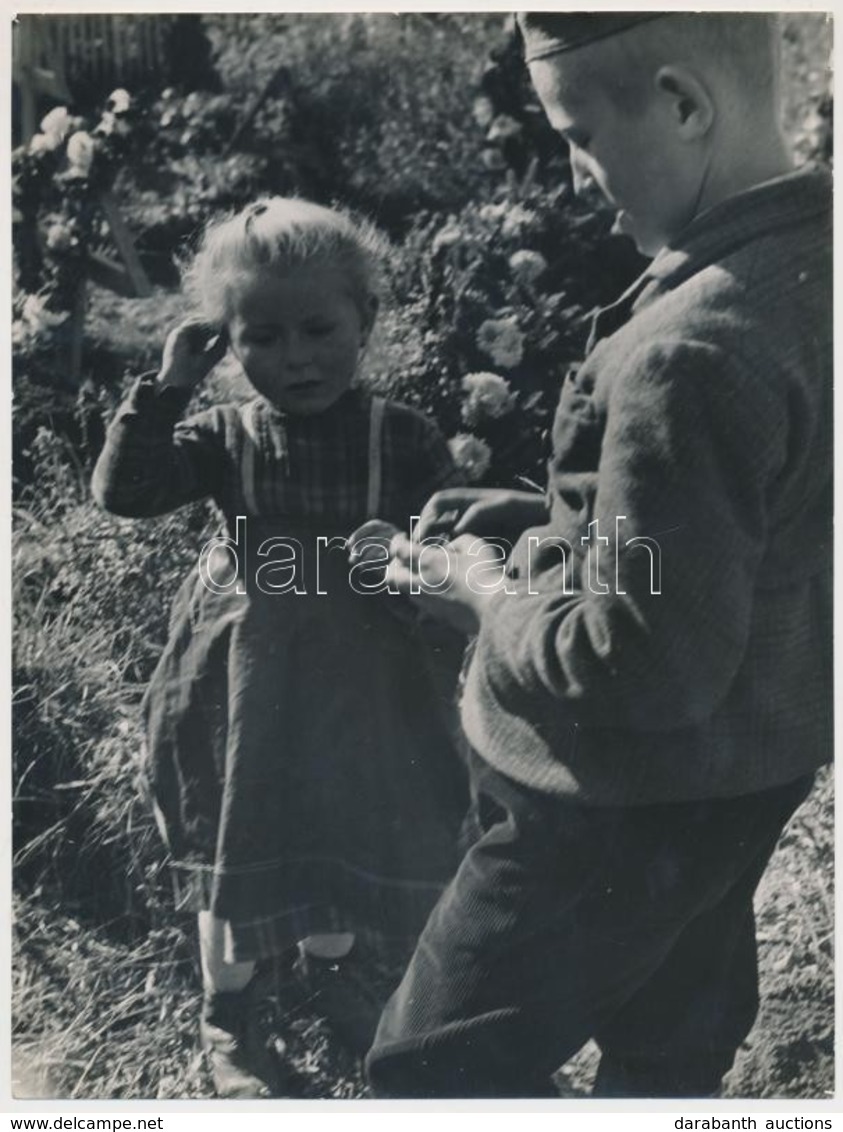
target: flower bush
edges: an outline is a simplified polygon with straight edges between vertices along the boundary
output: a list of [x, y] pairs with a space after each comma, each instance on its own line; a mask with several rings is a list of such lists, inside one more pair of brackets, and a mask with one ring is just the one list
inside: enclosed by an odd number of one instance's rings
[[40, 131], [12, 154], [13, 241], [17, 290], [15, 313], [22, 325], [12, 328], [20, 352], [46, 345], [51, 333], [66, 324], [66, 314], [75, 307], [88, 256], [103, 243], [106, 233], [99, 207], [99, 194], [110, 186], [121, 164], [127, 160], [136, 115], [129, 92], [119, 88], [112, 93], [95, 125], [59, 106], [42, 119]]
[[[461, 212], [419, 220], [399, 250], [393, 274], [394, 307], [388, 319], [384, 356], [373, 368], [369, 381], [432, 412], [449, 437], [461, 439], [455, 447], [472, 482], [509, 486], [543, 484], [549, 426], [561, 383], [570, 365], [581, 358], [594, 306], [607, 302], [640, 270], [641, 262], [628, 241], [610, 236], [608, 219], [582, 211], [565, 185], [547, 191], [529, 177], [519, 184], [509, 179], [502, 185], [495, 200], [467, 204]], [[466, 444], [467, 435], [483, 442], [482, 450]]]

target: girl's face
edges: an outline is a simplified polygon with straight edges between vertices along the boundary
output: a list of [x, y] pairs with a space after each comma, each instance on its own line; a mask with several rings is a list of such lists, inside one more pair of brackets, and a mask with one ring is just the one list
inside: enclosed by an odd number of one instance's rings
[[311, 265], [292, 269], [286, 274], [259, 272], [230, 295], [231, 312], [228, 325], [231, 347], [253, 387], [279, 409], [296, 414], [315, 414], [328, 408], [348, 389], [357, 367], [360, 351], [366, 342], [374, 317], [374, 302], [371, 316], [364, 317], [352, 295], [348, 278], [331, 265]]

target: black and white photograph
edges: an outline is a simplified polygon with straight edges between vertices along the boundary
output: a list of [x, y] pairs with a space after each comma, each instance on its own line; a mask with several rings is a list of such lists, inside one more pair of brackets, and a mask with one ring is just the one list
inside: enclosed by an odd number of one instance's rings
[[155, 10], [5, 10], [11, 34], [11, 977], [9, 1101], [149, 1102], [150, 1115], [193, 1101], [398, 1101], [686, 1102], [835, 1101], [832, 158], [833, 150], [832, 11], [742, 10], [188, 11], [164, 2]]

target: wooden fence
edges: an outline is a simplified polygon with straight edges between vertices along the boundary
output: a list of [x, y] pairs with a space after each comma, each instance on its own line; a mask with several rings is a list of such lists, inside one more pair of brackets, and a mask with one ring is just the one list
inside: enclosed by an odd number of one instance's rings
[[126, 14], [83, 15], [21, 14], [13, 22], [13, 79], [20, 92], [21, 131], [24, 139], [31, 136], [37, 123], [32, 119], [38, 112], [39, 96], [66, 102], [87, 89], [100, 97], [113, 87], [124, 86], [132, 89], [150, 82], [166, 79], [173, 65], [171, 39], [178, 15]]

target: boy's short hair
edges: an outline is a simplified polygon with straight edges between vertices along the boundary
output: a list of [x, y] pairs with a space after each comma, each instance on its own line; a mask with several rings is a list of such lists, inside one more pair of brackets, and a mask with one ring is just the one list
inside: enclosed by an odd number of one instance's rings
[[[594, 77], [618, 106], [633, 112], [645, 106], [654, 73], [664, 65], [684, 63], [695, 65], [713, 75], [717, 81], [751, 99], [775, 105], [778, 92], [778, 21], [774, 13], [697, 12], [676, 12], [645, 16], [628, 13], [629, 21], [621, 23], [616, 12], [614, 28], [607, 17], [594, 16], [593, 32], [576, 42], [577, 29], [570, 22], [584, 18], [567, 13], [523, 13], [518, 19], [530, 59], [530, 43], [545, 42], [542, 58], [553, 58], [552, 39], [558, 39], [560, 53], [574, 51], [576, 47], [600, 40], [600, 73]], [[601, 19], [608, 21], [602, 35], [599, 27]]]

